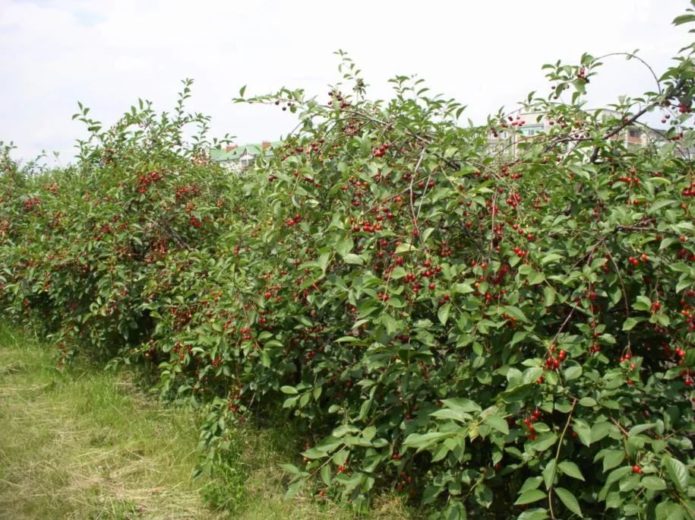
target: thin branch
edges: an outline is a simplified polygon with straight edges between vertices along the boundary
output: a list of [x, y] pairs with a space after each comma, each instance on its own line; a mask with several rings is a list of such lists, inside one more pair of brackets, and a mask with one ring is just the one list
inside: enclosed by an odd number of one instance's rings
[[417, 215], [414, 207], [414, 196], [413, 187], [415, 180], [416, 174], [421, 165], [425, 155], [427, 148], [423, 147], [421, 151], [414, 169], [411, 175], [410, 183], [409, 188], [409, 204], [411, 212], [413, 223], [417, 232], [418, 238], [420, 234], [418, 223], [418, 219], [419, 211]]
[[[661, 104], [665, 100], [677, 95], [679, 91], [683, 88], [685, 82], [683, 78], [671, 87], [657, 99], [646, 105], [644, 107], [631, 117], [627, 119], [623, 119], [622, 123], [606, 133], [602, 138], [603, 142], [613, 137], [629, 126], [634, 124], [637, 120], [645, 114]], [[600, 152], [600, 148], [598, 145], [594, 147], [590, 160], [591, 164], [597, 161]]]
[[552, 503], [552, 492], [555, 476], [557, 472], [557, 467], [563, 440], [570, 424], [573, 413], [577, 403], [577, 398], [574, 398], [563, 430], [558, 441], [554, 461], [554, 465], [548, 493], [548, 501], [551, 519], [556, 520]]

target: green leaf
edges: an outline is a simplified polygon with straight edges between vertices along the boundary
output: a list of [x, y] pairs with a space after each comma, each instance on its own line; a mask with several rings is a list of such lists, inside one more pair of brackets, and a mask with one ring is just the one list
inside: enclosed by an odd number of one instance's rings
[[454, 420], [465, 424], [471, 420], [472, 415], [448, 408], [442, 408], [431, 413], [430, 416], [438, 419], [447, 420]]
[[633, 308], [638, 311], [649, 311], [651, 307], [652, 302], [649, 298], [643, 295], [638, 295], [635, 302], [633, 305]]
[[655, 491], [659, 491], [667, 489], [666, 482], [662, 479], [655, 476], [645, 476], [641, 481], [641, 485], [646, 489]]
[[317, 259], [316, 263], [321, 269], [323, 273], [325, 273], [331, 257], [330, 253], [324, 253]]
[[480, 412], [482, 409], [478, 404], [473, 401], [469, 399], [463, 398], [450, 398], [442, 401], [442, 403], [445, 407], [450, 408], [454, 410], [466, 413]]
[[542, 508], [536, 508], [528, 510], [521, 513], [517, 518], [517, 520], [546, 520], [548, 517], [548, 513], [546, 509]]
[[609, 470], [616, 467], [622, 463], [625, 459], [625, 452], [622, 450], [605, 450], [603, 458], [603, 471], [604, 473]]
[[[597, 401], [594, 399], [590, 397], [583, 397], [578, 402], [580, 406], [589, 407], [594, 407], [597, 405]], [[592, 435], [592, 439], [593, 441], [593, 437]]]
[[581, 365], [570, 366], [564, 370], [564, 375], [566, 380], [568, 381], [576, 379], [580, 377], [582, 373], [582, 369]]
[[541, 264], [544, 265], [550, 264], [558, 261], [564, 258], [562, 255], [555, 253], [550, 253], [546, 255], [541, 259]]
[[552, 306], [555, 302], [556, 298], [556, 292], [554, 288], [550, 286], [546, 286], [544, 289], [544, 307], [548, 307]]
[[553, 432], [545, 433], [538, 436], [537, 440], [528, 443], [529, 448], [533, 449], [535, 451], [541, 452], [547, 450], [555, 444], [557, 440], [557, 434]]
[[692, 516], [687, 516], [685, 511], [680, 504], [670, 501], [663, 501], [658, 504], [655, 509], [655, 518], [659, 519], [676, 520], [692, 520]]
[[280, 389], [281, 392], [285, 394], [291, 395], [295, 395], [299, 393], [297, 389], [295, 387], [289, 386], [282, 386]]
[[304, 451], [302, 454], [305, 457], [309, 459], [317, 459], [325, 457], [327, 455], [327, 451], [317, 448], [319, 447], [315, 447]]
[[341, 240], [336, 244], [335, 248], [338, 253], [342, 258], [349, 254], [352, 250], [354, 246], [354, 242], [350, 237], [346, 237]]
[[358, 343], [362, 340], [354, 336], [344, 336], [340, 338], [336, 340], [335, 339], [336, 343]]
[[628, 434], [629, 438], [637, 435], [643, 432], [653, 428], [657, 425], [650, 423], [648, 424], [640, 424], [633, 427], [629, 430]]
[[399, 245], [398, 245], [395, 251], [395, 253], [399, 254], [409, 252], [418, 249], [411, 244], [409, 243], [403, 243]]
[[483, 421], [497, 431], [507, 435], [509, 434], [509, 428], [506, 420], [501, 417], [497, 415], [489, 415]]
[[511, 347], [527, 338], [529, 334], [525, 331], [516, 331], [513, 336], [511, 342], [509, 343], [509, 347]]
[[586, 422], [580, 419], [574, 419], [573, 424], [573, 430], [576, 432], [580, 442], [586, 446], [590, 446], [592, 441], [591, 436], [591, 429]]
[[458, 283], [453, 285], [452, 290], [454, 293], [461, 294], [469, 294], [474, 292], [474, 289], [471, 284], [467, 283]]
[[439, 321], [444, 325], [445, 325], [448, 320], [450, 311], [451, 309], [451, 303], [447, 303], [439, 307], [438, 314]]
[[362, 256], [351, 253], [344, 255], [343, 260], [348, 264], [359, 265], [363, 265], [364, 263], [364, 259]]
[[287, 463], [283, 463], [285, 464], [279, 464], [279, 467], [289, 474], [296, 476], [303, 474], [303, 472], [298, 468], [294, 465]]
[[685, 465], [680, 461], [668, 455], [662, 459], [662, 463], [665, 468], [668, 475], [671, 480], [681, 492], [686, 492], [688, 485], [688, 471]]
[[522, 505], [532, 503], [546, 498], [546, 493], [538, 489], [533, 489], [521, 494], [517, 500], [515, 501], [514, 505]]
[[525, 315], [521, 309], [515, 306], [502, 306], [502, 311], [518, 321], [526, 322], [528, 321]]
[[528, 281], [530, 285], [536, 285], [541, 283], [545, 281], [545, 276], [542, 272], [534, 271], [528, 276]]
[[536, 476], [537, 477], [528, 477], [520, 489], [518, 494], [522, 494], [530, 490], [537, 489], [540, 485], [544, 478]]
[[307, 480], [305, 477], [294, 482], [287, 487], [287, 491], [285, 493], [285, 498], [291, 498], [297, 495], [302, 489], [306, 484]]
[[548, 463], [542, 472], [543, 479], [546, 487], [546, 489], [550, 489], [554, 485], [556, 474], [556, 463], [555, 459], [551, 459]]
[[375, 426], [368, 426], [362, 431], [362, 435], [367, 441], [371, 441], [374, 437], [376, 434], [377, 430]]
[[554, 489], [555, 492], [565, 506], [572, 512], [581, 517], [583, 516], [581, 509], [577, 500], [573, 493], [568, 490], [564, 488], [559, 487]]
[[583, 481], [585, 480], [578, 466], [574, 462], [568, 461], [562, 461], [558, 466], [561, 472], [566, 475], [573, 478]]
[[615, 426], [609, 422], [603, 421], [592, 425], [590, 433], [591, 441], [593, 442], [597, 442], [605, 437], [611, 433], [611, 431], [615, 430]]
[[430, 432], [423, 434], [412, 433], [404, 440], [403, 446], [407, 448], [414, 448], [420, 451], [429, 447], [453, 435], [451, 432]]
[[332, 474], [330, 465], [326, 464], [321, 468], [320, 472], [320, 476], [322, 480], [325, 485], [330, 485], [331, 481]]
[[623, 324], [622, 330], [625, 331], [629, 331], [633, 329], [637, 324], [640, 320], [630, 317], [625, 320]]
[[681, 25], [693, 22], [695, 22], [695, 14], [685, 14], [677, 16], [672, 23], [675, 25]]

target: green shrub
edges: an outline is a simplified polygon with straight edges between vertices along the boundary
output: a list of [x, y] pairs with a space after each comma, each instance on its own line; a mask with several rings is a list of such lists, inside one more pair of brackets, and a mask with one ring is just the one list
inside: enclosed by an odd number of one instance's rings
[[[333, 89], [325, 103], [288, 89], [243, 101], [283, 105], [300, 116], [301, 128], [245, 176], [233, 177], [206, 161], [204, 133], [189, 146], [182, 143], [183, 126], [206, 118], [184, 115], [183, 98], [174, 118], [158, 117], [144, 104], [106, 132], [82, 113], [95, 134], [83, 147], [76, 167], [31, 178], [5, 158], [0, 213], [3, 303], [16, 316], [39, 315], [64, 348], [74, 345], [151, 364], [166, 395], [210, 404], [210, 416], [201, 435], [210, 460], [224, 455], [228, 425], [251, 416], [278, 424], [291, 419], [307, 435], [303, 464], [287, 466], [292, 492], [305, 485], [365, 507], [374, 491], [392, 489], [426, 508], [434, 518], [626, 518], [693, 518], [693, 379], [695, 363], [695, 232], [691, 100], [695, 87], [692, 44], [660, 79], [657, 92], [622, 101], [610, 110], [587, 111], [584, 92], [602, 62], [586, 54], [577, 66], [558, 64], [547, 68], [552, 87], [548, 97], [530, 96], [523, 108], [553, 121], [551, 130], [498, 153], [489, 151], [488, 137], [519, 135], [524, 129], [513, 115], [499, 113], [483, 127], [460, 128], [461, 104], [428, 94], [419, 81], [397, 76], [391, 101], [369, 101], [357, 68], [343, 55], [344, 84]], [[658, 142], [634, 149], [619, 137], [649, 112], [662, 113], [671, 123]], [[676, 22], [694, 21], [691, 11]]]

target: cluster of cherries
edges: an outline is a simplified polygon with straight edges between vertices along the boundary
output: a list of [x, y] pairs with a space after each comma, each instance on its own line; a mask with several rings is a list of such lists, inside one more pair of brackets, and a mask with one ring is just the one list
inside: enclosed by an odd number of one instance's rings
[[192, 214], [189, 218], [189, 223], [191, 227], [195, 228], [199, 228], [202, 226], [202, 222], [200, 219], [193, 215]]
[[331, 98], [328, 102], [328, 106], [333, 106], [337, 107], [341, 109], [345, 109], [349, 107], [350, 103], [344, 98], [341, 92], [337, 91], [333, 91], [329, 92], [329, 98]]
[[556, 357], [553, 353], [554, 351], [554, 347], [551, 347], [550, 351], [546, 359], [545, 364], [545, 368], [549, 370], [558, 370], [560, 366], [565, 359], [567, 355], [566, 351], [562, 350], [559, 351]]
[[517, 115], [515, 119], [513, 116], [508, 116], [508, 120], [509, 122], [508, 126], [507, 123], [502, 123], [501, 127], [506, 128], [507, 126], [516, 127], [520, 127], [525, 125], [527, 123], [523, 120], [522, 120], [520, 115]]
[[161, 173], [157, 171], [152, 171], [142, 175], [138, 179], [138, 192], [143, 194], [147, 192], [151, 184], [160, 181], [163, 177]]
[[521, 196], [516, 192], [512, 192], [508, 197], [506, 200], [507, 205], [511, 206], [512, 208], [516, 208], [520, 202], [521, 200]]
[[528, 435], [529, 440], [535, 440], [537, 435], [534, 425], [534, 423], [538, 421], [541, 417], [542, 413], [537, 407], [530, 415], [523, 420], [524, 424], [528, 430]]
[[649, 257], [647, 254], [643, 253], [638, 257], [631, 256], [628, 258], [628, 262], [634, 267], [635, 267], [639, 266], [640, 262], [647, 262], [649, 261]]
[[198, 195], [200, 192], [200, 188], [196, 185], [185, 185], [177, 188], [175, 194], [176, 200], [179, 201], [186, 199], [190, 197]]
[[302, 221], [302, 217], [300, 214], [296, 214], [295, 216], [286, 220], [285, 223], [287, 227], [292, 227]]
[[523, 229], [523, 227], [516, 223], [512, 223], [514, 224], [511, 224], [512, 229], [514, 230], [520, 235], [526, 238], [527, 240], [532, 241], [535, 239], [535, 236], [531, 233]]
[[[421, 271], [417, 274], [410, 272], [405, 274], [404, 279], [405, 283], [411, 284], [411, 288], [413, 292], [417, 293], [422, 289], [422, 285], [418, 280], [422, 278], [432, 279], [441, 273], [442, 268], [439, 266], [433, 266], [430, 259], [425, 259], [423, 262]], [[432, 280], [428, 285], [428, 289], [432, 290], [436, 289], [436, 285]]]
[[23, 206], [25, 211], [30, 211], [34, 209], [36, 207], [40, 206], [41, 202], [40, 198], [36, 197], [32, 197], [25, 200], [24, 199]]
[[247, 341], [251, 340], [253, 336], [252, 337], [252, 332], [250, 328], [248, 327], [244, 327], [239, 330], [239, 331], [242, 337], [242, 340]]
[[365, 221], [360, 224], [356, 224], [352, 226], [352, 231], [357, 232], [372, 233], [382, 231], [383, 227], [380, 221], [373, 222]]
[[636, 185], [640, 185], [640, 179], [636, 177], [632, 176], [622, 176], [617, 179], [619, 182], [623, 182], [629, 185], [633, 184]]
[[513, 248], [514, 253], [520, 258], [524, 258], [528, 253], [529, 252], [517, 246]]
[[391, 146], [387, 143], [385, 143], [373, 149], [372, 154], [375, 158], [383, 157]]
[[192, 345], [184, 345], [177, 341], [172, 350], [176, 354], [178, 355], [180, 361], [183, 362], [186, 356], [192, 354]]

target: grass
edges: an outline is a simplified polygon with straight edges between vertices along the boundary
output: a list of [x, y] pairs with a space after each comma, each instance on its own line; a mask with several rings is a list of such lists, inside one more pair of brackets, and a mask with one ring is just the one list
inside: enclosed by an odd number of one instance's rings
[[[26, 334], [0, 324], [0, 507], [0, 519], [211, 519], [236, 518], [244, 520], [326, 519], [339, 520], [355, 518], [349, 510], [331, 502], [322, 503], [306, 496], [285, 500], [283, 475], [277, 465], [289, 460], [286, 433], [280, 430], [255, 431], [240, 429], [233, 433], [235, 456], [212, 477], [190, 478], [198, 459], [197, 447], [199, 418], [194, 410], [166, 405], [144, 394], [134, 383], [134, 374], [127, 371], [107, 372], [82, 360], [64, 369], [57, 369], [54, 352]], [[398, 499], [384, 499], [375, 506], [371, 518], [397, 519], [408, 518]]]

